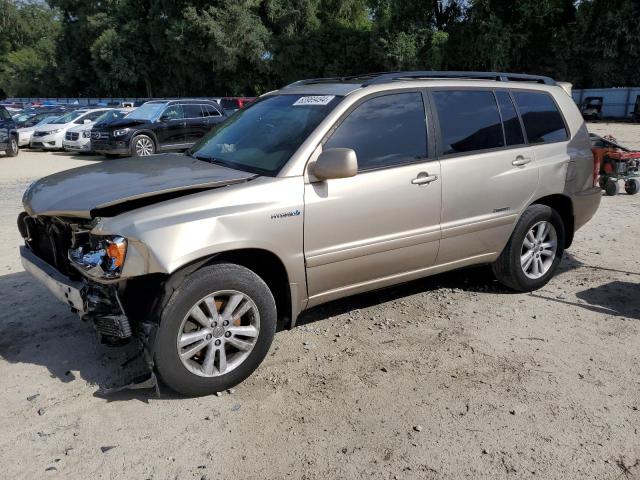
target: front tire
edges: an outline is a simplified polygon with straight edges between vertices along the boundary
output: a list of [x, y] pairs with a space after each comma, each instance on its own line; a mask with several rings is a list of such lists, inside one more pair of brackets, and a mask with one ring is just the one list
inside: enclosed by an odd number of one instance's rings
[[6, 156], [10, 157], [14, 157], [18, 155], [19, 152], [18, 141], [15, 136], [12, 135], [9, 140], [9, 144], [6, 152]]
[[205, 267], [188, 276], [183, 283], [172, 295], [162, 312], [155, 347], [155, 363], [160, 377], [170, 388], [184, 395], [193, 396], [205, 395], [225, 390], [243, 381], [259, 366], [269, 350], [276, 328], [276, 307], [272, 293], [264, 281], [252, 271], [239, 265], [222, 263]]
[[131, 155], [134, 157], [139, 157], [148, 156], [154, 154], [156, 149], [155, 144], [152, 138], [146, 135], [138, 135], [132, 139], [131, 144]]
[[604, 189], [607, 196], [614, 196], [618, 194], [619, 192], [619, 188], [618, 181], [610, 178], [606, 181]]
[[492, 269], [499, 282], [516, 291], [525, 292], [535, 290], [545, 285], [551, 278], [555, 272], [563, 256], [565, 236], [564, 224], [558, 213], [550, 206], [535, 204], [527, 208], [519, 220], [506, 246], [498, 259], [492, 265]]

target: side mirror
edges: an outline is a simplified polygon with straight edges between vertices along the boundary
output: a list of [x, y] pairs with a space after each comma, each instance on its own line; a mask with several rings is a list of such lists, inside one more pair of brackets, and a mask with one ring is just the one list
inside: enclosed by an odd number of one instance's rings
[[91, 122], [92, 121], [88, 119], [84, 119], [83, 122], [85, 124], [90, 124]]
[[346, 148], [332, 148], [324, 151], [320, 154], [314, 164], [311, 166], [310, 171], [319, 181], [330, 179], [335, 179], [352, 177], [357, 174], [358, 166], [356, 154], [354, 150]]

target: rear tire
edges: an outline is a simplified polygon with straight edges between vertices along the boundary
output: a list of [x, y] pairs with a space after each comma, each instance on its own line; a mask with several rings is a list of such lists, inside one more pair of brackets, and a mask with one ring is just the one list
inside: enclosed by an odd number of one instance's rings
[[606, 181], [604, 189], [607, 196], [614, 196], [618, 194], [619, 192], [619, 188], [618, 181], [610, 178]]
[[[235, 264], [221, 263], [205, 267], [188, 276], [173, 293], [160, 315], [160, 323], [155, 344], [155, 364], [160, 377], [170, 388], [184, 395], [197, 396], [223, 391], [243, 381], [258, 367], [268, 352], [275, 333], [277, 316], [274, 297], [265, 282], [257, 274], [246, 268]], [[227, 312], [227, 305], [231, 311]]]
[[506, 246], [500, 256], [492, 265], [493, 272], [499, 282], [516, 291], [525, 292], [539, 289], [549, 281], [555, 272], [562, 258], [564, 249], [565, 233], [564, 224], [559, 214], [552, 208], [546, 205], [534, 204], [527, 208], [519, 220]]
[[131, 156], [135, 157], [139, 157], [148, 156], [154, 154], [156, 150], [155, 144], [152, 138], [146, 135], [141, 134], [134, 137], [131, 141]]
[[12, 135], [9, 140], [9, 144], [6, 152], [5, 152], [7, 157], [14, 157], [18, 155], [19, 151], [18, 142], [17, 138], [13, 135]]
[[625, 183], [625, 190], [628, 195], [633, 195], [637, 194], [640, 190], [640, 180], [634, 178], [627, 180]]

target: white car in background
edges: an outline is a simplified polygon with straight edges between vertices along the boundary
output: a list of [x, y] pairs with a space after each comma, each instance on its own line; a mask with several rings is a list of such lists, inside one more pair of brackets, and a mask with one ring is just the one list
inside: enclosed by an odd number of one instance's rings
[[64, 150], [78, 152], [91, 152], [91, 130], [94, 125], [102, 123], [106, 123], [116, 119], [123, 118], [125, 115], [134, 110], [133, 108], [114, 108], [104, 112], [93, 121], [87, 123], [85, 119], [82, 124], [69, 128], [66, 132], [62, 144]]
[[98, 109], [81, 109], [69, 112], [61, 116], [48, 124], [41, 127], [34, 131], [30, 144], [31, 148], [50, 150], [63, 149], [62, 143], [66, 133], [71, 128], [80, 125], [88, 125], [93, 123], [97, 118], [110, 109], [106, 108]]
[[18, 144], [19, 147], [28, 146], [30, 143], [34, 131], [47, 124], [57, 119], [61, 115], [55, 115], [46, 117], [34, 124], [17, 129], [18, 135], [19, 135]]

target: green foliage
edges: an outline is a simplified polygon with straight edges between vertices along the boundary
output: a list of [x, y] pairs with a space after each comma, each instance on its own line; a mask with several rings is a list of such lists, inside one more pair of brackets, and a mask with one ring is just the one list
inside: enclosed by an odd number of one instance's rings
[[385, 70], [422, 69], [499, 70], [544, 74], [572, 82], [577, 86], [628, 86], [640, 83], [640, 3], [634, 0], [209, 0], [48, 0], [47, 5], [40, 0], [0, 0], [0, 89], [11, 95], [133, 96], [248, 95], [261, 93], [300, 78], [343, 75]]

